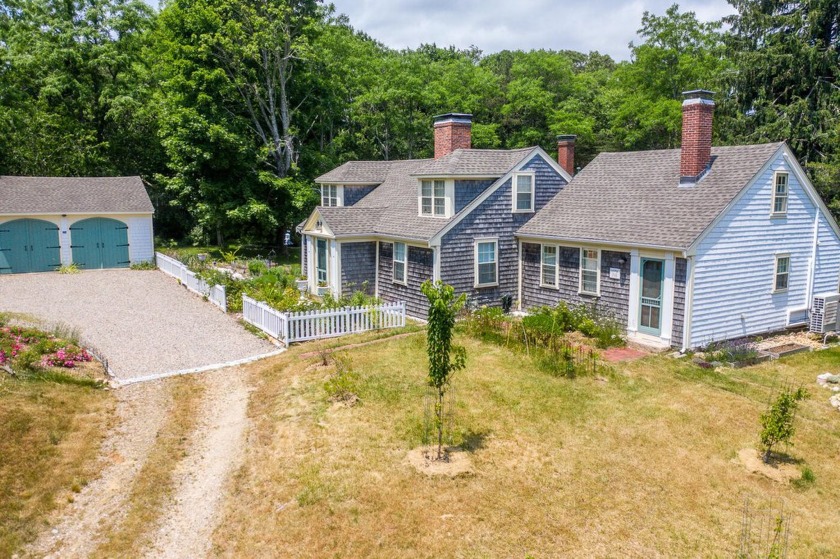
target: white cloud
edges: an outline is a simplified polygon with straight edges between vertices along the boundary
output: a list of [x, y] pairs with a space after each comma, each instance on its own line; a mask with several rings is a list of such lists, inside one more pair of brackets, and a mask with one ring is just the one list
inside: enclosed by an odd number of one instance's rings
[[[579, 2], [540, 0], [373, 0], [332, 0], [338, 13], [347, 14], [354, 28], [361, 30], [392, 48], [415, 47], [422, 43], [435, 43], [439, 46], [454, 45], [460, 49], [475, 45], [487, 54], [506, 49], [567, 49], [585, 52], [596, 50], [622, 60], [629, 57], [628, 42], [635, 40], [644, 10], [661, 16], [674, 0], [635, 0], [620, 2], [616, 0], [595, 0]], [[687, 0], [680, 4], [681, 11], [695, 11], [702, 21], [715, 20], [734, 11], [725, 0]]]

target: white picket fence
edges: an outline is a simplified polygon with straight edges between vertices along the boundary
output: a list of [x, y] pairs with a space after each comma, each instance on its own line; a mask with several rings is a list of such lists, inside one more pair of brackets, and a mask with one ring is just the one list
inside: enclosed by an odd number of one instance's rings
[[259, 301], [253, 299], [243, 294], [243, 319], [287, 345], [294, 342], [334, 337], [377, 329], [393, 328], [405, 326], [406, 316], [405, 302], [388, 303], [370, 307], [345, 307], [334, 309], [293, 312], [280, 312]]
[[197, 277], [195, 273], [189, 270], [184, 264], [177, 260], [156, 251], [156, 262], [159, 269], [165, 273], [180, 280], [182, 284], [195, 293], [208, 298], [208, 300], [226, 312], [226, 296], [225, 287], [221, 285], [215, 285], [211, 286], [203, 280]]

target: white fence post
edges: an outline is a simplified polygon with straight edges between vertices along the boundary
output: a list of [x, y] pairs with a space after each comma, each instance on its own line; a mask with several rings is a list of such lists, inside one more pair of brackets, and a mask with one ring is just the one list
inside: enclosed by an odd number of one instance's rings
[[[263, 302], [257, 301], [243, 294], [243, 319], [287, 345], [294, 342], [341, 336], [347, 334], [358, 333], [373, 329], [401, 327], [405, 325], [405, 302], [385, 304], [373, 307], [345, 307], [337, 309], [330, 309], [296, 312], [283, 312], [273, 309]], [[374, 321], [372, 316], [379, 316], [378, 320]]]
[[208, 300], [226, 312], [226, 291], [223, 285], [217, 285], [211, 286], [206, 282], [200, 279], [182, 263], [161, 253], [156, 252], [156, 261], [159, 269], [168, 275], [177, 278], [186, 288], [195, 293], [208, 298]]

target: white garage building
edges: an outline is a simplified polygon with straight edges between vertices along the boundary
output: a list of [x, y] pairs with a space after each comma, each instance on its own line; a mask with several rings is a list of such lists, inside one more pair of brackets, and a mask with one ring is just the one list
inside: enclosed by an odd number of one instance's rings
[[75, 264], [81, 269], [117, 268], [154, 260], [153, 223], [153, 206], [140, 177], [34, 177], [0, 176], [0, 274], [53, 271], [62, 265]]

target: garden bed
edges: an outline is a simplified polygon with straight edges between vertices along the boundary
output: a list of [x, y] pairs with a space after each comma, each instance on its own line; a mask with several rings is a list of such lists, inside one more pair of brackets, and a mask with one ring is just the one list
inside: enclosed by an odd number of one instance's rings
[[561, 303], [555, 307], [541, 307], [522, 317], [505, 314], [499, 307], [488, 307], [467, 311], [462, 318], [461, 326], [467, 334], [477, 339], [503, 346], [528, 357], [542, 370], [556, 376], [574, 377], [581, 375], [594, 375], [609, 367], [599, 354], [598, 349], [625, 346], [621, 325], [610, 315], [600, 312], [596, 307], [587, 305], [571, 306]]
[[106, 377], [103, 365], [96, 361], [92, 353], [80, 346], [78, 337], [71, 331], [59, 326], [52, 332], [46, 332], [29, 326], [12, 324], [0, 315], [0, 369], [3, 373], [18, 377], [45, 376], [69, 376], [80, 382], [102, 383]]
[[811, 351], [810, 347], [804, 345], [793, 343], [785, 343], [785, 344], [774, 346], [766, 349], [765, 352], [772, 358], [776, 359], [797, 353]]

